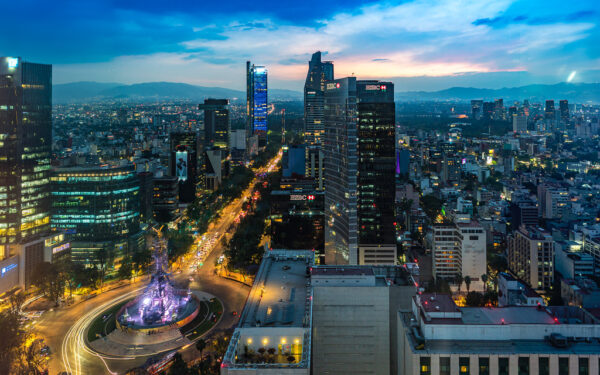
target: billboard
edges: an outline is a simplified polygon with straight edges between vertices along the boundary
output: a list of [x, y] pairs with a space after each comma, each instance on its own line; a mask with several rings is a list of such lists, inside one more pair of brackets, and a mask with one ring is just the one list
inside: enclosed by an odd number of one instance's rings
[[176, 151], [176, 176], [178, 179], [178, 181], [186, 181], [188, 177], [188, 152], [186, 151]]

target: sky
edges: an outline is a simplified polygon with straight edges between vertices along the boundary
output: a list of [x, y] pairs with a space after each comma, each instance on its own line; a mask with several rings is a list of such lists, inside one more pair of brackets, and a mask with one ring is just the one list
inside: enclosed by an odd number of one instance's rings
[[311, 53], [321, 50], [325, 59], [334, 61], [336, 78], [353, 74], [362, 79], [386, 79], [396, 82], [396, 91], [437, 90], [455, 86], [491, 88], [510, 87], [535, 83], [578, 82], [600, 82], [600, 3], [596, 0], [452, 0], [377, 1], [339, 0], [267, 1], [229, 0], [225, 1], [85, 0], [21, 0], [4, 2], [0, 14], [0, 56], [20, 56], [29, 61], [53, 64], [53, 83], [84, 81], [131, 83], [162, 81], [245, 89], [245, 60], [268, 67], [270, 87], [302, 90]]

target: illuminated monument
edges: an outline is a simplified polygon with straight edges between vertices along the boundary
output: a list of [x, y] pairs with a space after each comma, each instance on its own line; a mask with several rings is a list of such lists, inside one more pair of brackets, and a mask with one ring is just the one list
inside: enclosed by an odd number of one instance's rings
[[150, 282], [142, 294], [121, 308], [117, 315], [117, 325], [122, 329], [159, 332], [181, 327], [194, 319], [199, 312], [199, 301], [188, 291], [176, 288], [172, 285], [164, 268], [166, 262], [167, 244], [158, 230], [158, 236], [153, 245], [154, 250], [155, 266]]

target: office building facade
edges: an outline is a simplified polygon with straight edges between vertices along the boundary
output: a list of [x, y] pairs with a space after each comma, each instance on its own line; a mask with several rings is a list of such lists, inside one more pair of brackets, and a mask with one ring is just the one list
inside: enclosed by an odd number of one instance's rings
[[268, 93], [267, 70], [265, 66], [257, 66], [247, 61], [246, 65], [247, 87], [247, 127], [248, 137], [258, 135], [259, 147], [266, 146], [267, 138], [268, 125], [267, 121], [268, 109]]
[[380, 257], [386, 263], [395, 256], [396, 249], [395, 240], [393, 200], [395, 195], [395, 129], [394, 125], [395, 113], [392, 83], [375, 81], [358, 81], [353, 76], [328, 82], [326, 86], [324, 105], [325, 111], [325, 140], [323, 148], [325, 155], [324, 159], [326, 227], [325, 244], [326, 264], [358, 264], [360, 259], [369, 259], [377, 264]]
[[132, 165], [111, 167], [81, 166], [54, 169], [52, 176], [52, 209], [51, 224], [53, 229], [64, 231], [71, 240], [71, 257], [74, 262], [89, 265], [95, 265], [102, 250], [108, 262], [116, 266], [125, 255], [133, 253], [143, 246], [144, 240], [140, 227], [140, 182]]
[[200, 149], [199, 134], [194, 131], [189, 132], [176, 132], [170, 133], [170, 157], [169, 162], [171, 175], [177, 177], [179, 184], [179, 201], [183, 203], [190, 203], [196, 198], [196, 186], [198, 181], [199, 169], [199, 154]]
[[14, 251], [9, 248], [20, 243], [26, 243], [48, 234], [50, 227], [50, 164], [52, 137], [52, 102], [52, 66], [25, 62], [18, 58], [0, 57], [0, 253], [7, 255]]
[[206, 148], [217, 147], [223, 149], [229, 149], [230, 133], [229, 99], [213, 99], [209, 98], [204, 100], [204, 103], [199, 105], [199, 109], [204, 111], [204, 134], [203, 147]]
[[304, 129], [306, 142], [311, 145], [320, 144], [324, 133], [324, 99], [325, 83], [334, 79], [334, 72], [333, 63], [329, 61], [321, 62], [321, 52], [318, 51], [313, 54], [309, 63], [309, 67], [304, 88]]

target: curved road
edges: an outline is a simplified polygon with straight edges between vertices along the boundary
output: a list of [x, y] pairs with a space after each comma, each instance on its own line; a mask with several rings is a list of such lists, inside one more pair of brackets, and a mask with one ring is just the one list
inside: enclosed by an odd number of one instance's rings
[[[45, 312], [35, 323], [35, 332], [44, 337], [52, 352], [49, 364], [49, 374], [57, 374], [65, 371], [74, 375], [119, 374], [144, 363], [148, 357], [124, 358], [116, 358], [100, 356], [86, 348], [84, 341], [85, 329], [92, 319], [112, 304], [130, 298], [143, 288], [148, 280], [147, 276], [122, 287], [102, 293], [95, 297], [70, 307]], [[232, 315], [234, 311], [241, 312], [251, 287], [235, 281], [219, 277], [215, 273], [214, 265], [223, 252], [220, 241], [240, 212], [244, 200], [250, 198], [256, 184], [262, 180], [255, 178], [239, 199], [232, 202], [222, 211], [221, 216], [207, 234], [218, 233], [213, 249], [204, 261], [204, 266], [194, 272], [190, 272], [187, 266], [183, 267], [184, 272], [172, 275], [172, 281], [183, 286], [188, 283], [191, 289], [204, 291], [214, 295], [222, 301], [224, 306], [223, 317], [214, 328], [216, 330], [230, 328], [236, 324], [240, 314]], [[260, 169], [257, 174], [274, 170], [281, 157], [281, 152], [265, 167]], [[186, 352], [196, 350], [192, 345]], [[188, 281], [191, 275], [193, 282]]]

